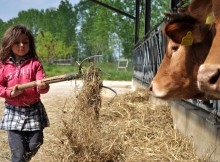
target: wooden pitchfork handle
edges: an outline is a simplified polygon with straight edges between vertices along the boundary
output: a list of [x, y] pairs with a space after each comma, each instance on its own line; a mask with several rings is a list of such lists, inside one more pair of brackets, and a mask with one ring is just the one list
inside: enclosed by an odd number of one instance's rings
[[[68, 73], [68, 74], [57, 76], [52, 77], [40, 80], [43, 82], [47, 84], [55, 83], [65, 81], [76, 79], [78, 79], [83, 76], [82, 75], [81, 73]], [[20, 90], [21, 90], [37, 86], [37, 82], [35, 81], [30, 82], [21, 84], [19, 84], [17, 85], [17, 89]], [[12, 90], [13, 88], [14, 87], [9, 87], [6, 89], [8, 89]]]
[[[51, 78], [42, 79], [41, 81], [47, 84], [55, 83], [65, 81], [76, 79], [77, 79], [81, 78], [83, 74], [82, 73], [82, 66], [83, 62], [84, 62], [89, 59], [94, 57], [103, 56], [101, 55], [93, 55], [95, 56], [91, 56], [86, 58], [80, 63], [77, 62], [79, 66], [79, 72], [77, 73], [70, 73], [58, 76], [50, 77]], [[21, 84], [19, 84], [17, 86], [17, 90], [22, 90], [28, 88], [34, 87], [37, 86], [37, 82], [35, 81], [30, 82]], [[6, 88], [11, 90], [15, 87], [10, 87]]]

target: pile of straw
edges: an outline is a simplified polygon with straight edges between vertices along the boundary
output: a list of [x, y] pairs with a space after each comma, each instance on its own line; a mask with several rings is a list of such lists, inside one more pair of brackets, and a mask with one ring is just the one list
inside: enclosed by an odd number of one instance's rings
[[173, 125], [170, 109], [170, 107], [166, 105], [154, 105], [148, 101], [149, 96], [145, 90], [140, 90], [121, 96], [115, 100], [113, 104], [109, 106], [104, 106], [102, 110], [102, 119], [105, 123], [103, 129], [109, 131], [108, 138], [112, 139], [117, 138], [119, 143], [115, 143], [115, 145], [120, 145], [123, 149], [125, 153], [122, 161], [154, 162], [157, 161], [196, 161], [198, 160], [195, 154], [195, 151], [189, 139], [179, 134], [174, 130]]

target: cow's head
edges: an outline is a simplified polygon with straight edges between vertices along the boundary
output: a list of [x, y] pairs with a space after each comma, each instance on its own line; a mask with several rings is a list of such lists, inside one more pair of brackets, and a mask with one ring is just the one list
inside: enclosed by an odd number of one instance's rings
[[192, 0], [192, 1], [189, 7], [189, 11], [192, 16], [202, 22], [207, 22], [207, 20], [212, 20], [209, 22], [214, 23], [216, 30], [216, 34], [213, 40], [213, 42], [207, 57], [204, 63], [200, 66], [197, 79], [198, 87], [201, 91], [207, 94], [209, 94], [216, 97], [216, 98], [220, 98], [220, 0]]
[[[165, 25], [163, 29], [164, 34], [168, 37], [168, 41], [165, 54], [160, 66], [154, 78], [153, 79], [149, 88], [153, 96], [164, 99], [185, 99], [194, 98], [203, 99], [207, 99], [205, 95], [198, 90], [197, 83], [197, 76], [199, 67], [205, 60], [211, 46], [214, 34], [209, 34], [214, 32], [210, 26], [200, 22], [193, 18], [187, 14], [169, 14], [170, 19]], [[190, 39], [185, 39], [188, 37]]]

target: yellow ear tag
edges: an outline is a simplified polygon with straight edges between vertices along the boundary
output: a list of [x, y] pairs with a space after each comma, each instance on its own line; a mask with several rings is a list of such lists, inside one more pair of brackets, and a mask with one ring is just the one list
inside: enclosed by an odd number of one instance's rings
[[190, 46], [193, 44], [193, 40], [192, 33], [191, 31], [188, 31], [186, 36], [183, 37], [181, 43], [181, 45]]
[[212, 12], [208, 14], [206, 20], [205, 24], [213, 24], [215, 20], [213, 13], [214, 12]]

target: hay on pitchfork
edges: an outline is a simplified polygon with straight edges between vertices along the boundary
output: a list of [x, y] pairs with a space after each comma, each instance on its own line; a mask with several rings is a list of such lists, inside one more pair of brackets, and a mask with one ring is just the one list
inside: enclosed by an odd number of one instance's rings
[[66, 140], [67, 138], [68, 143], [64, 142], [66, 145], [66, 149], [69, 153], [69, 155], [63, 158], [67, 160], [84, 161], [99, 161], [116, 160], [115, 156], [117, 151], [111, 150], [113, 153], [101, 153], [102, 147], [102, 134], [100, 130], [99, 113], [102, 99], [101, 96], [101, 92], [103, 84], [103, 81], [100, 76], [100, 69], [93, 65], [88, 68], [83, 77], [83, 85], [76, 97], [74, 102], [73, 102], [71, 111], [72, 112], [68, 111], [68, 117], [63, 119], [64, 128], [62, 133], [66, 135]]

